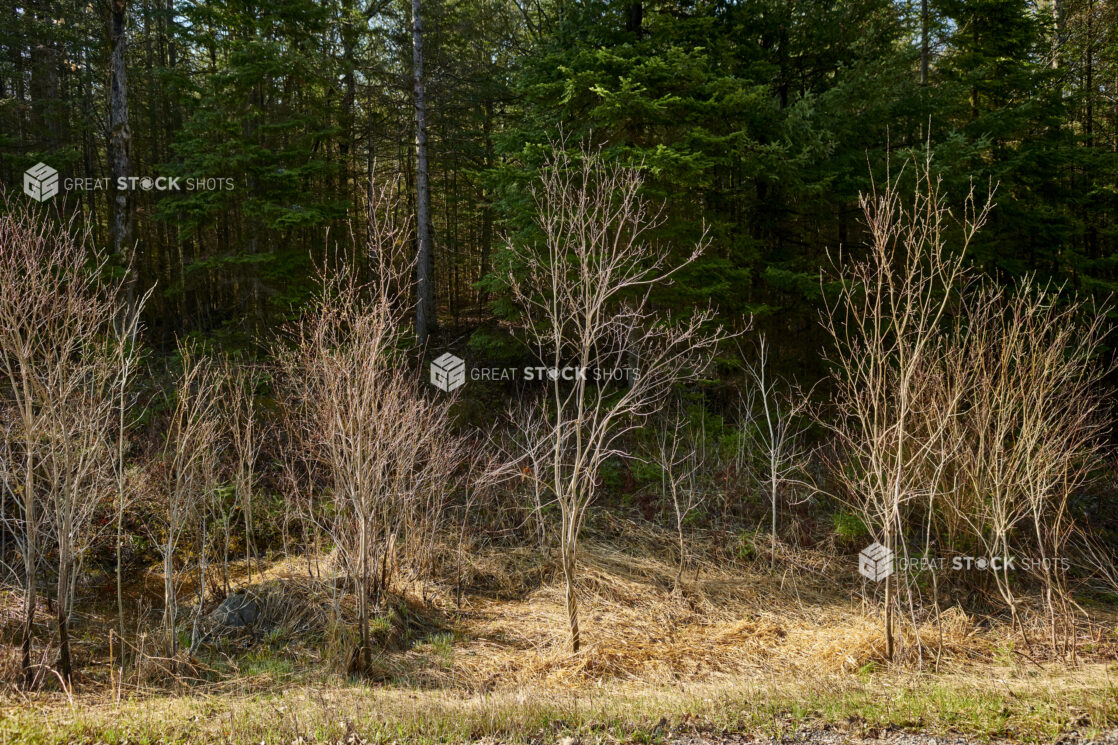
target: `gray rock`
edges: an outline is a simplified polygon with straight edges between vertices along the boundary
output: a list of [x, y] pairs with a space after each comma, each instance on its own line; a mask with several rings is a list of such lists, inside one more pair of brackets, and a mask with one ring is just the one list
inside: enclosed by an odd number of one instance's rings
[[243, 592], [232, 594], [225, 598], [220, 605], [211, 612], [210, 617], [215, 624], [228, 628], [242, 628], [255, 624], [260, 614], [260, 606], [256, 599]]

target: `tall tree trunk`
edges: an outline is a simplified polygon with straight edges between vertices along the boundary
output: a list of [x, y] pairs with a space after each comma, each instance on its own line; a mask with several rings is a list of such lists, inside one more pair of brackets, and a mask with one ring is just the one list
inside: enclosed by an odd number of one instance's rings
[[38, 148], [45, 151], [53, 151], [63, 145], [61, 122], [64, 117], [60, 97], [59, 74], [59, 56], [58, 43], [50, 32], [42, 32], [37, 29], [53, 26], [59, 11], [51, 1], [32, 4], [36, 21], [36, 35], [30, 42], [30, 94], [32, 135], [36, 140]]
[[1086, 15], [1086, 39], [1084, 55], [1085, 90], [1087, 94], [1085, 98], [1086, 109], [1083, 127], [1085, 138], [1085, 143], [1088, 148], [1094, 148], [1094, 103], [1097, 93], [1094, 82], [1094, 30], [1093, 26], [1094, 6], [1093, 0], [1089, 0]]
[[[490, 256], [492, 237], [493, 213], [492, 198], [488, 189], [483, 185], [482, 190], [482, 226], [479, 271], [478, 279], [485, 279], [490, 269]], [[484, 149], [484, 165], [487, 171], [492, 165], [493, 159], [493, 146], [491, 134], [493, 115], [493, 104], [490, 99], [485, 102], [483, 125]], [[478, 312], [483, 313], [489, 298], [485, 285], [481, 283], [478, 296]]]
[[[132, 200], [130, 191], [118, 189], [118, 179], [131, 177], [131, 137], [128, 112], [126, 62], [127, 40], [125, 32], [127, 0], [106, 0], [109, 4], [110, 127], [109, 150], [112, 197], [112, 212], [111, 235], [114, 254], [126, 261], [131, 260], [132, 227]], [[122, 563], [121, 554], [123, 546], [123, 470], [118, 473], [118, 507], [116, 533], [116, 589], [118, 610], [119, 632], [123, 641], [124, 633]], [[123, 457], [123, 398], [121, 399], [121, 431], [118, 435], [118, 457]], [[135, 281], [130, 279], [126, 286], [127, 301], [130, 307], [135, 298]], [[124, 469], [122, 461], [118, 468]]]
[[643, 32], [643, 2], [640, 0], [634, 0], [629, 3], [627, 10], [626, 29], [631, 33], [635, 33], [639, 38]]
[[929, 17], [928, 0], [921, 0], [921, 55], [920, 59], [921, 69], [920, 85], [927, 85], [928, 81], [929, 57], [930, 50], [929, 37]]
[[417, 287], [416, 332], [418, 342], [424, 345], [434, 324], [434, 294], [433, 259], [430, 226], [430, 205], [425, 91], [423, 81], [423, 36], [421, 16], [421, 0], [412, 0], [413, 40], [413, 66], [414, 100], [416, 120], [416, 221], [417, 249]]
[[358, 166], [355, 130], [356, 72], [355, 48], [358, 40], [358, 34], [353, 19], [354, 10], [352, 0], [345, 0], [342, 5], [343, 20], [341, 26], [341, 37], [343, 52], [343, 81], [344, 95], [342, 106], [341, 122], [343, 130], [338, 147], [343, 160], [342, 169], [341, 184], [347, 203], [357, 204], [352, 187], [357, 184]]
[[[131, 136], [128, 111], [126, 58], [127, 40], [125, 29], [127, 17], [127, 0], [106, 0], [109, 4], [109, 25], [110, 129], [109, 146], [113, 196], [112, 227], [113, 252], [122, 257], [131, 250], [133, 225], [132, 220], [132, 199], [130, 190], [118, 188], [118, 179], [131, 176]], [[134, 281], [127, 284], [128, 301], [133, 301], [135, 292]]]
[[1060, 58], [1063, 48], [1065, 29], [1064, 9], [1062, 0], [1052, 0], [1055, 27], [1052, 39], [1052, 48], [1051, 52], [1052, 56], [1051, 65], [1054, 70], [1060, 68]]
[[[8, 49], [10, 63], [12, 67], [13, 81], [11, 87], [11, 94], [21, 106], [25, 101], [24, 58], [23, 45], [13, 38]], [[11, 3], [9, 11], [9, 20], [11, 30], [20, 28], [20, 20], [15, 3]], [[19, 135], [20, 141], [22, 141], [22, 129], [23, 116], [21, 113], [16, 120], [21, 124]]]

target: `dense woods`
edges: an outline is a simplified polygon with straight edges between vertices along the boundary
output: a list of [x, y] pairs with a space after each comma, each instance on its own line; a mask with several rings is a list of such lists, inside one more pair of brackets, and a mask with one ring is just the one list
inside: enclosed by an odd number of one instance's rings
[[[1118, 125], [1115, 6], [1095, 0], [904, 3], [880, 0], [841, 2], [427, 2], [353, 1], [260, 3], [37, 0], [9, 5], [0, 28], [0, 181], [15, 188], [24, 170], [41, 160], [71, 179], [106, 179], [96, 191], [67, 190], [50, 205], [65, 217], [77, 214], [120, 264], [133, 261], [137, 287], [157, 286], [144, 316], [150, 334], [169, 350], [176, 334], [195, 332], [243, 347], [259, 347], [257, 335], [296, 313], [310, 293], [315, 259], [350, 231], [362, 232], [370, 176], [406, 178], [407, 212], [425, 214], [415, 233], [430, 258], [431, 293], [425, 315], [454, 339], [505, 313], [497, 265], [504, 235], [530, 229], [531, 209], [525, 189], [549, 142], [591, 140], [618, 162], [643, 165], [648, 196], [666, 201], [665, 218], [653, 238], [685, 253], [706, 228], [711, 248], [659, 302], [678, 308], [709, 297], [727, 318], [751, 312], [801, 364], [812, 364], [817, 345], [818, 269], [828, 248], [860, 242], [859, 193], [905, 152], [930, 147], [951, 204], [960, 205], [971, 183], [997, 185], [997, 207], [971, 252], [981, 269], [1006, 281], [1029, 273], [1101, 297], [1113, 291]], [[115, 190], [117, 177], [162, 176], [217, 180], [202, 191]]]
[[[981, 615], [1039, 661], [1107, 658], [1118, 645], [1095, 612], [1118, 598], [1112, 414], [1112, 294], [1118, 287], [1118, 6], [1106, 0], [693, 0], [279, 0], [14, 0], [0, 16], [0, 473], [3, 644], [14, 656], [12, 686], [72, 690], [84, 680], [116, 686], [212, 681], [231, 614], [307, 613], [276, 626], [314, 648], [326, 670], [378, 680], [408, 603], [449, 615], [469, 606], [481, 556], [542, 557], [534, 582], [561, 585], [564, 650], [594, 657], [597, 614], [585, 612], [584, 545], [630, 539], [620, 524], [652, 532], [670, 570], [658, 592], [680, 615], [708, 600], [700, 569], [829, 583], [860, 598], [881, 640], [868, 661], [938, 669], [954, 619]], [[41, 163], [59, 172], [58, 195], [26, 190], [26, 172]], [[861, 582], [855, 555], [869, 543], [890, 570]], [[992, 560], [989, 573], [937, 571], [934, 561]]]

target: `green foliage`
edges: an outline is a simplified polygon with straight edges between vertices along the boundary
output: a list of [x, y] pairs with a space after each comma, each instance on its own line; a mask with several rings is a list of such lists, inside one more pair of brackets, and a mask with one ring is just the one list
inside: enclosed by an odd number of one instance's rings
[[486, 326], [476, 329], [470, 336], [468, 343], [468, 349], [479, 357], [494, 365], [503, 365], [523, 360], [526, 351], [523, 343], [503, 329]]
[[599, 474], [602, 484], [609, 490], [615, 492], [619, 492], [623, 486], [627, 470], [625, 465], [617, 459], [609, 459], [603, 463]]
[[897, 51], [902, 28], [888, 1], [858, 0], [841, 4], [812, 3], [795, 15], [785, 3], [755, 2], [732, 6], [702, 4], [690, 9], [644, 3], [640, 28], [633, 28], [629, 2], [599, 0], [571, 6], [552, 36], [539, 41], [537, 53], [525, 59], [515, 83], [523, 102], [512, 127], [497, 143], [512, 161], [495, 169], [502, 213], [514, 240], [533, 241], [526, 185], [549, 142], [589, 139], [601, 145], [610, 158], [644, 166], [647, 198], [663, 206], [662, 222], [650, 238], [684, 256], [698, 240], [710, 241], [707, 252], [658, 293], [658, 302], [678, 314], [712, 301], [730, 322], [752, 312], [794, 324], [803, 331], [797, 338], [807, 345], [815, 341], [813, 302], [818, 300], [818, 266], [830, 241], [821, 241], [822, 216], [838, 216], [840, 224], [830, 235], [841, 240], [852, 219], [858, 190], [868, 187], [867, 151], [883, 146], [889, 126], [898, 136], [915, 125], [907, 113], [917, 93], [906, 79], [907, 54]]
[[743, 560], [750, 561], [756, 558], [758, 554], [756, 543], [759, 537], [755, 531], [747, 531], [740, 534], [738, 537], [736, 549], [736, 555], [738, 559]]
[[841, 539], [851, 541], [864, 538], [869, 535], [869, 531], [863, 520], [855, 514], [847, 512], [839, 512], [834, 514], [832, 518], [835, 532]]

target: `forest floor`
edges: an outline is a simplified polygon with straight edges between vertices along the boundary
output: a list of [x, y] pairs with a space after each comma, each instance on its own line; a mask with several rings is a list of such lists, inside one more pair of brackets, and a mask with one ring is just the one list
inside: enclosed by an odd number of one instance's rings
[[[371, 678], [348, 675], [344, 664], [354, 644], [344, 599], [330, 595], [327, 567], [304, 559], [272, 562], [234, 584], [259, 602], [260, 618], [249, 630], [214, 634], [169, 675], [169, 661], [148, 655], [121, 679], [113, 673], [106, 641], [116, 621], [113, 604], [82, 617], [76, 649], [83, 673], [72, 698], [57, 690], [23, 694], [11, 687], [0, 699], [0, 743], [429, 743], [666, 743], [708, 745], [746, 742], [908, 745], [948, 745], [965, 741], [1118, 742], [1118, 615], [1113, 607], [1094, 607], [1077, 632], [1075, 660], [1052, 656], [1038, 627], [1028, 645], [998, 621], [966, 613], [945, 597], [940, 622], [906, 627], [896, 662], [886, 664], [880, 620], [860, 598], [873, 591], [856, 576], [854, 556], [783, 548], [773, 568], [755, 545], [711, 538], [696, 546], [677, 588], [677, 567], [662, 533], [646, 527], [607, 520], [584, 543], [581, 595], [584, 648], [576, 655], [567, 651], [563, 590], [553, 559], [538, 550], [467, 547], [444, 552], [442, 575], [459, 578], [450, 586], [414, 586], [388, 603], [374, 625], [378, 649]], [[133, 602], [150, 607], [161, 578], [152, 573], [130, 588]], [[129, 625], [155, 624], [150, 613]], [[154, 649], [154, 642], [140, 634], [139, 646]], [[90, 596], [114, 597], [91, 586]]]

